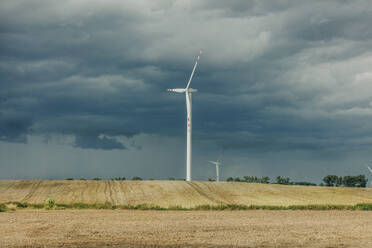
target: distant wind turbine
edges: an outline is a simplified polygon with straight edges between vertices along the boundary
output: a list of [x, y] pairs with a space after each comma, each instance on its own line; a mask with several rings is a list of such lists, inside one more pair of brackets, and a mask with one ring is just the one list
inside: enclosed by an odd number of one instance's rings
[[221, 164], [221, 162], [223, 154], [222, 152], [220, 156], [217, 160], [218, 161], [207, 161], [215, 165], [216, 167], [216, 182], [219, 182], [219, 177], [220, 179], [219, 174], [219, 167]]
[[[371, 173], [372, 175], [372, 170], [366, 163], [365, 166]], [[371, 183], [371, 188], [372, 186], [372, 181]]]
[[167, 90], [167, 91], [179, 93], [185, 93], [186, 97], [187, 117], [187, 143], [186, 170], [186, 181], [191, 181], [191, 175], [192, 153], [192, 93], [198, 92], [197, 91], [197, 89], [194, 89], [190, 88], [190, 86], [194, 73], [199, 61], [202, 51], [200, 50], [195, 63], [188, 82], [186, 88], [168, 89]]

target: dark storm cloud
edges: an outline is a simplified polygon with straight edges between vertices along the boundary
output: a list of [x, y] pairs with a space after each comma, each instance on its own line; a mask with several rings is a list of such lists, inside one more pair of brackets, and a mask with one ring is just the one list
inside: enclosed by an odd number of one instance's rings
[[3, 141], [14, 142], [18, 142], [25, 143], [27, 140], [26, 135], [29, 131], [29, 128], [31, 124], [31, 121], [26, 117], [27, 118], [22, 117], [18, 118], [7, 117], [0, 115], [0, 140]]
[[218, 143], [221, 147], [265, 152], [272, 150], [309, 150], [340, 149], [340, 145], [352, 148], [371, 145], [368, 140], [356, 140], [372, 136], [372, 128], [364, 124], [371, 121], [371, 96], [367, 94], [371, 89], [367, 82], [371, 77], [369, 64], [361, 65], [370, 58], [372, 32], [369, 28], [372, 16], [368, 1], [323, 1], [315, 2], [263, 1], [209, 1], [205, 2], [161, 1], [146, 2], [114, 1], [102, 2], [17, 1], [17, 3], [3, 2], [0, 12], [0, 71], [1, 83], [0, 98], [8, 100], [0, 102], [0, 138], [9, 142], [26, 142], [26, 135], [62, 134], [75, 136], [75, 146], [83, 148], [104, 149], [126, 149], [115, 137], [121, 136], [130, 137], [141, 133], [161, 135], [183, 135], [184, 119], [184, 96], [164, 93], [166, 88], [185, 87], [197, 50], [201, 47], [205, 49], [192, 86], [200, 90], [194, 97], [194, 129], [196, 138]]
[[76, 136], [76, 139], [75, 144], [77, 147], [95, 149], [111, 150], [114, 149], [126, 149], [126, 147], [122, 144], [114, 139], [105, 137], [98, 137], [90, 136], [86, 135], [88, 136]]

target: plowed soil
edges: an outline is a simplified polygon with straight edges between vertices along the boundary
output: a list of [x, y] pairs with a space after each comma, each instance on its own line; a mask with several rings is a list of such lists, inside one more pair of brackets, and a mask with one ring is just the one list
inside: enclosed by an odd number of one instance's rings
[[47, 198], [51, 197], [58, 203], [70, 204], [75, 203], [110, 203], [114, 205], [123, 205], [152, 204], [164, 207], [174, 206], [191, 207], [204, 204], [215, 205], [221, 204], [270, 205], [286, 206], [291, 205], [326, 204], [353, 205], [359, 203], [372, 203], [372, 188], [364, 188], [327, 187], [311, 186], [290, 186], [282, 185], [228, 182], [207, 182], [195, 181], [191, 182], [179, 181], [97, 181], [90, 180], [60, 181], [44, 181], [30, 180], [28, 181], [0, 181], [0, 203], [13, 201], [35, 203], [44, 203]]
[[19, 211], [0, 213], [0, 247], [328, 247], [372, 247], [372, 212], [364, 211], [223, 211], [151, 211], [117, 210], [23, 210]]

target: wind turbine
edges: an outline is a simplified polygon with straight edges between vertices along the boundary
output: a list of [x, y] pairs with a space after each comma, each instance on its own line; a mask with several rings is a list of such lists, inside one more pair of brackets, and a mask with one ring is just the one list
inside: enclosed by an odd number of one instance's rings
[[186, 181], [191, 181], [191, 174], [192, 152], [192, 93], [198, 92], [197, 91], [197, 89], [194, 89], [190, 88], [190, 86], [194, 73], [199, 61], [202, 51], [200, 50], [195, 63], [188, 82], [186, 88], [182, 89], [183, 88], [171, 89], [167, 89], [167, 91], [179, 93], [185, 93], [186, 98], [187, 116], [187, 144], [186, 169]]
[[365, 167], [372, 173], [372, 169], [366, 164], [365, 163]]
[[222, 152], [220, 156], [217, 160], [218, 161], [207, 161], [215, 165], [216, 167], [216, 182], [219, 182], [219, 167], [221, 164], [221, 162], [220, 162], [222, 158], [223, 154]]
[[[366, 163], [365, 166], [371, 173], [372, 175], [372, 170]], [[372, 181], [371, 183], [371, 188], [372, 186]]]

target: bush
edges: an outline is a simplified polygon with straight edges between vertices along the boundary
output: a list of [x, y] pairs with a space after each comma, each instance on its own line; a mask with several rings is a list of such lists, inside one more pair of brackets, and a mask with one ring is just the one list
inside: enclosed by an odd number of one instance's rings
[[55, 205], [55, 200], [51, 198], [48, 198], [45, 202], [45, 204], [44, 205], [46, 209], [52, 209]]
[[0, 212], [4, 212], [8, 210], [5, 204], [0, 204]]
[[139, 181], [143, 180], [141, 179], [143, 178], [136, 176], [132, 178], [132, 180], [137, 181], [138, 180]]
[[27, 209], [29, 207], [37, 209], [41, 209], [44, 208], [45, 205], [43, 204], [28, 204]]
[[29, 207], [29, 204], [28, 203], [14, 202], [7, 202], [7, 204], [12, 204], [16, 205], [17, 208], [25, 208]]
[[293, 185], [297, 185], [308, 186], [316, 186], [316, 184], [314, 183], [303, 181], [301, 182], [293, 182]]
[[354, 210], [365, 210], [372, 211], [372, 203], [359, 203], [361, 204], [357, 204], [354, 206]]
[[334, 205], [326, 204], [324, 205], [315, 204], [311, 205], [292, 205], [288, 207], [288, 209], [293, 210], [332, 210], [353, 210], [353, 206], [349, 205]]
[[169, 210], [188, 210], [188, 209], [178, 205], [173, 205], [175, 206], [170, 206], [166, 209]]
[[113, 179], [114, 180], [120, 181], [124, 181], [127, 179], [124, 177], [118, 177]]

